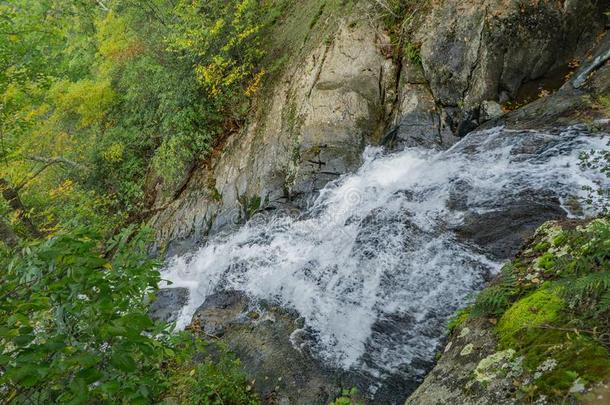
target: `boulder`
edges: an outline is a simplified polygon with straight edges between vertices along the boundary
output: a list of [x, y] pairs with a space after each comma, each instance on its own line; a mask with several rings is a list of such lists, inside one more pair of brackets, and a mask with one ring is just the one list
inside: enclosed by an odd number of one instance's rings
[[209, 295], [194, 315], [191, 329], [206, 339], [222, 340], [238, 356], [248, 377], [255, 382], [254, 386], [265, 404], [326, 404], [334, 399], [341, 391], [344, 372], [327, 366], [312, 355], [309, 345], [313, 338], [303, 326], [302, 319], [295, 313], [266, 302], [255, 302], [239, 291], [222, 291]]
[[165, 288], [159, 290], [156, 295], [156, 300], [150, 305], [149, 314], [152, 319], [170, 323], [175, 322], [183, 307], [188, 303], [189, 295], [188, 289], [184, 288]]
[[480, 112], [480, 118], [482, 122], [487, 121], [501, 117], [503, 115], [503, 111], [501, 106], [498, 102], [491, 100], [486, 100], [481, 103]]
[[515, 403], [512, 396], [516, 390], [509, 378], [494, 379], [489, 382], [477, 381], [473, 377], [478, 366], [485, 359], [495, 359], [491, 356], [496, 356], [500, 367], [510, 363], [513, 359], [507, 354], [503, 356], [497, 354], [497, 343], [490, 324], [485, 320], [479, 320], [460, 327], [445, 346], [442, 352], [442, 358], [418, 388], [407, 400], [405, 405], [431, 405], [453, 403], [464, 405], [493, 404], [506, 405]]

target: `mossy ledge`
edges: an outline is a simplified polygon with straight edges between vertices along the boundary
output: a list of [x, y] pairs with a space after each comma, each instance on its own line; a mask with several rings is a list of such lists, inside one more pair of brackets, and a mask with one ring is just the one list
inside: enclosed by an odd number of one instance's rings
[[[586, 221], [556, 221], [545, 223], [512, 262], [506, 264], [497, 278], [480, 294], [472, 305], [460, 311], [449, 324], [451, 336], [436, 368], [420, 388], [406, 403], [414, 403], [420, 395], [439, 399], [460, 396], [467, 403], [474, 403], [482, 399], [503, 403], [586, 403], [610, 400], [610, 390], [607, 385], [610, 379], [610, 221], [607, 217]], [[439, 379], [443, 376], [449, 380], [439, 384]]]

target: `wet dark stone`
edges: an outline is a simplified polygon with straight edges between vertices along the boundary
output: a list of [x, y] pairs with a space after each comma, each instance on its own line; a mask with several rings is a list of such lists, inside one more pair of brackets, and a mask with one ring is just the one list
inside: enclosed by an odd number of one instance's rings
[[541, 195], [537, 192], [521, 194], [518, 199], [505, 201], [503, 205], [496, 207], [493, 211], [480, 214], [476, 213], [467, 213], [463, 224], [455, 230], [460, 239], [473, 242], [480, 247], [487, 253], [498, 259], [509, 259], [517, 253], [524, 242], [533, 235], [536, 229], [545, 222], [549, 220], [564, 218], [566, 215], [557, 198], [551, 195]]
[[245, 372], [251, 380], [255, 380], [255, 388], [265, 403], [272, 404], [326, 404], [335, 398], [344, 386], [342, 382], [345, 372], [332, 368], [313, 356], [311, 346], [315, 341], [315, 336], [303, 326], [303, 321], [295, 311], [279, 307], [268, 301], [253, 302], [244, 292], [230, 290], [210, 294], [193, 316], [193, 325], [199, 324], [202, 337], [222, 340], [238, 356]]
[[158, 320], [170, 323], [176, 321], [181, 309], [188, 303], [189, 293], [186, 288], [166, 288], [158, 291], [156, 295], [156, 299], [150, 307], [149, 312], [150, 317], [155, 320]]

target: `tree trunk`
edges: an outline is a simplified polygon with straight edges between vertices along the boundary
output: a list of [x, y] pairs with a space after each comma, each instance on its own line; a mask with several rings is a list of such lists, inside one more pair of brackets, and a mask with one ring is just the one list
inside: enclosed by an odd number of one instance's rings
[[0, 193], [7, 202], [13, 211], [14, 210], [17, 214], [18, 218], [32, 236], [37, 238], [42, 236], [40, 232], [27, 215], [27, 210], [20, 199], [17, 189], [11, 186], [9, 182], [5, 178], [0, 178]]
[[12, 228], [1, 219], [0, 220], [0, 241], [5, 243], [8, 247], [13, 248], [18, 244], [18, 239], [17, 235], [13, 232]]

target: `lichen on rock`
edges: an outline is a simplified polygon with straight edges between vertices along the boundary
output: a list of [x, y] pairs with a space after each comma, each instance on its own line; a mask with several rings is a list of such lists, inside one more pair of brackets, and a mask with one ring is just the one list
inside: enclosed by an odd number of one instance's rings
[[474, 375], [476, 380], [481, 383], [487, 383], [498, 377], [506, 369], [506, 365], [512, 360], [516, 353], [514, 349], [508, 349], [502, 351], [496, 352], [482, 359], [477, 365], [474, 371]]

